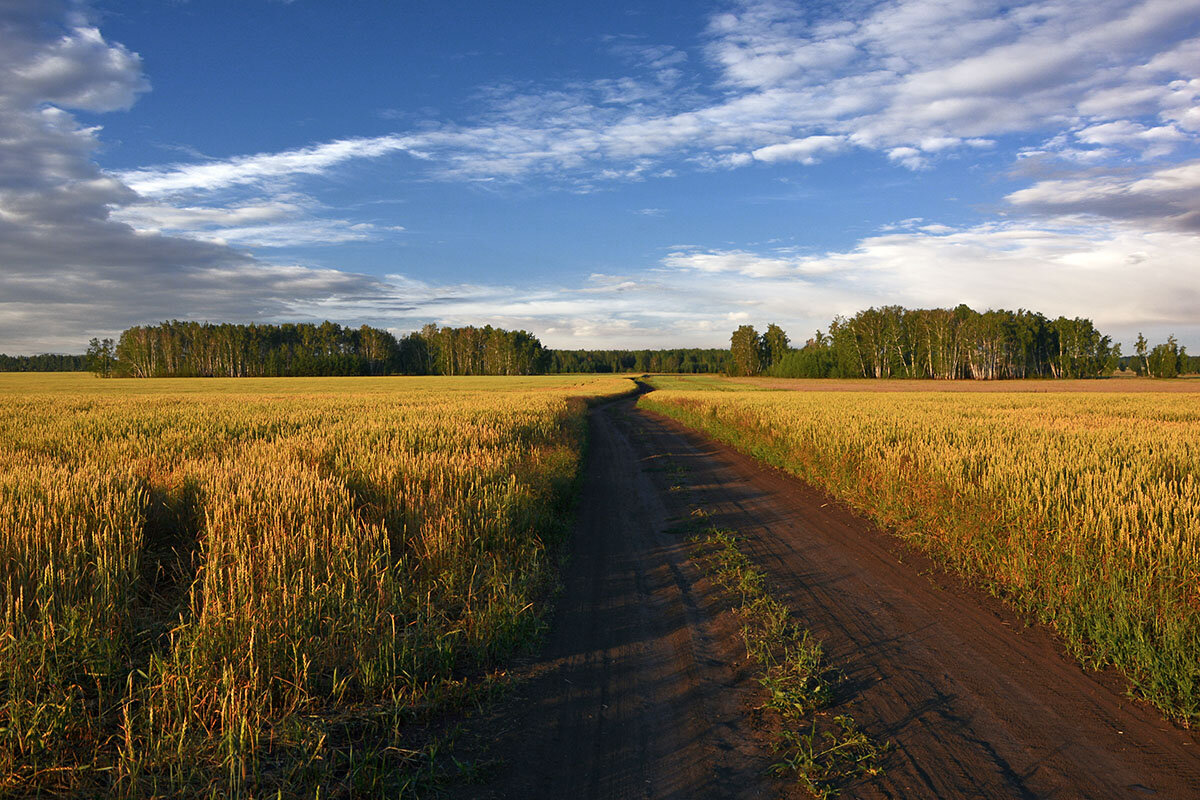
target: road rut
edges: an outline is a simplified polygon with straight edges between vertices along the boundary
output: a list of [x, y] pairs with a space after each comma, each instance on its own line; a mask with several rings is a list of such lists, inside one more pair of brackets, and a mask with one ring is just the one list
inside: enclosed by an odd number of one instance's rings
[[1027, 626], [996, 601], [969, 587], [814, 488], [665, 418], [637, 408], [631, 398], [594, 409], [586, 478], [561, 595], [544, 652], [521, 669], [527, 680], [488, 720], [503, 767], [471, 796], [501, 798], [747, 798], [803, 796], [798, 788], [768, 774], [770, 748], [754, 709], [761, 698], [728, 604], [691, 563], [682, 529], [693, 506], [706, 509], [713, 524], [745, 536], [742, 546], [769, 578], [770, 588], [825, 644], [829, 661], [845, 674], [833, 713], [850, 713], [875, 740], [892, 742], [882, 775], [845, 787], [842, 796], [869, 798], [1192, 798], [1200, 796], [1200, 740], [1121, 694], [1113, 676], [1087, 674], [1066, 656], [1047, 629]]

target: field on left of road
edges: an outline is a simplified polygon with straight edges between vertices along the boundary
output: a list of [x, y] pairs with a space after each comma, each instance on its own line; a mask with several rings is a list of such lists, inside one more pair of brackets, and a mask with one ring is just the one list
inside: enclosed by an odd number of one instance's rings
[[0, 794], [228, 797], [396, 794], [426, 773], [438, 741], [410, 733], [432, 712], [486, 691], [492, 671], [540, 630], [542, 600], [553, 580], [553, 547], [567, 528], [584, 438], [586, 400], [632, 391], [633, 382], [619, 377], [381, 378], [109, 380], [74, 374], [0, 375]]

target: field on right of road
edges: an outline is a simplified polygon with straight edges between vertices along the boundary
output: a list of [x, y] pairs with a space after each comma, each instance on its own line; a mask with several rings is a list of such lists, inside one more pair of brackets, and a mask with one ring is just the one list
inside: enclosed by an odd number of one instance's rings
[[665, 414], [827, 490], [949, 566], [978, 581], [1025, 612], [1053, 626], [1084, 665], [1114, 666], [1127, 676], [1133, 691], [1185, 725], [1200, 723], [1200, 449], [1200, 395], [1181, 392], [1055, 392], [985, 392], [905, 391], [794, 391], [722, 381], [692, 389], [686, 381], [666, 379], [640, 401], [642, 407]]

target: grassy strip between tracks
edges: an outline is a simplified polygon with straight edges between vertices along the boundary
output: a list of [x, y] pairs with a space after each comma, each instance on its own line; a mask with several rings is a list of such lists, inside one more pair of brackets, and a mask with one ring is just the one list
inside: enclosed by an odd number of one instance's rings
[[735, 534], [710, 527], [693, 536], [694, 552], [716, 582], [738, 602], [734, 610], [743, 623], [741, 631], [748, 657], [757, 665], [759, 682], [768, 695], [761, 709], [775, 716], [779, 723], [774, 744], [777, 761], [771, 768], [778, 776], [792, 776], [817, 798], [832, 798], [853, 778], [881, 774], [880, 759], [888, 744], [875, 744], [847, 714], [833, 715], [829, 712], [839, 674], [825, 662], [822, 643], [793, 618], [789, 610], [769, 592], [765, 576], [739, 548]]

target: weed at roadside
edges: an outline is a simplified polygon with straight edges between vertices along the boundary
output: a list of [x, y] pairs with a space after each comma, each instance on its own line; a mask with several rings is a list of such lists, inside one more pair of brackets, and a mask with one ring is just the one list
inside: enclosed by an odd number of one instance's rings
[[[758, 681], [768, 695], [761, 708], [776, 715], [781, 726], [773, 746], [780, 759], [771, 769], [778, 775], [791, 775], [816, 796], [823, 799], [836, 796], [844, 785], [856, 777], [881, 774], [880, 759], [887, 746], [876, 745], [848, 715], [829, 716], [826, 710], [832, 701], [838, 674], [825, 663], [822, 643], [793, 619], [788, 609], [768, 592], [765, 574], [755, 568], [730, 532], [709, 528], [692, 537], [696, 555], [706, 564], [713, 579], [740, 603], [735, 609], [742, 621], [741, 633], [748, 656], [760, 670]], [[697, 508], [696, 519], [703, 520], [708, 516]]]

